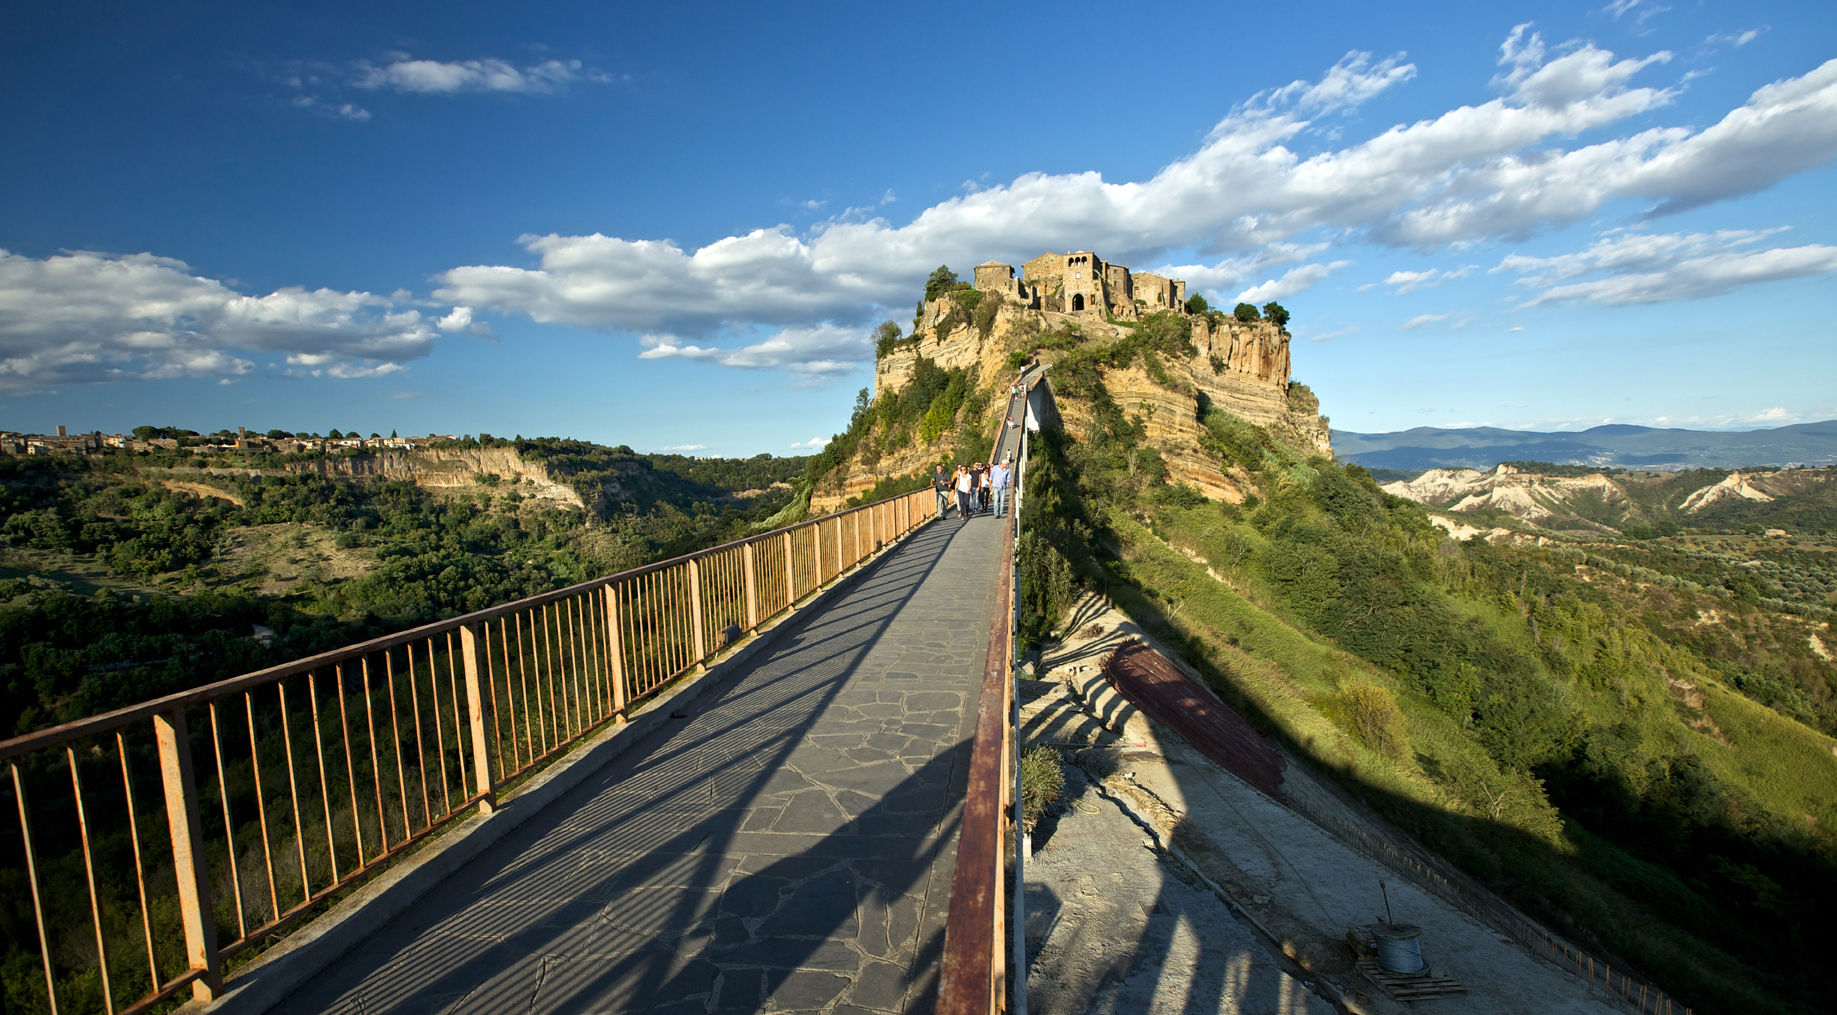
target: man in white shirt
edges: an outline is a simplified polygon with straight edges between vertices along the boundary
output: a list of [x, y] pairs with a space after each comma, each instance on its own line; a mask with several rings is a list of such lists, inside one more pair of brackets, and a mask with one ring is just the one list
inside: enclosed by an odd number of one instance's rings
[[1008, 491], [1012, 482], [1012, 472], [1008, 461], [1005, 460], [993, 467], [991, 474], [991, 483], [993, 490], [993, 513], [996, 518], [1004, 517], [1008, 496]]

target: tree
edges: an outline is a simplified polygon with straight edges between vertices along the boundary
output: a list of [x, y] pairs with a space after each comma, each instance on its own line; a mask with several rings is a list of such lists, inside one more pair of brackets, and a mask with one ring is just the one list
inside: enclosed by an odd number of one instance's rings
[[938, 299], [945, 293], [961, 287], [962, 283], [956, 274], [946, 265], [941, 265], [928, 276], [925, 291], [925, 297], [927, 301]]
[[1253, 323], [1261, 319], [1256, 305], [1246, 302], [1239, 302], [1234, 309], [1234, 316], [1237, 321], [1245, 323]]
[[338, 428], [333, 428], [328, 433], [326, 438], [334, 440], [342, 439], [343, 434]]
[[876, 327], [873, 333], [877, 358], [882, 358], [889, 354], [902, 337], [901, 330], [895, 322], [885, 321]]
[[1262, 313], [1265, 318], [1276, 324], [1279, 329], [1285, 329], [1290, 316], [1289, 312], [1278, 302], [1272, 301], [1265, 304], [1262, 309]]
[[1207, 313], [1210, 309], [1209, 302], [1201, 295], [1196, 293], [1188, 297], [1185, 303], [1185, 308], [1188, 313], [1196, 315]]
[[269, 430], [266, 434], [267, 438], [275, 440], [282, 440], [290, 438], [293, 435], [289, 432], [278, 428]]

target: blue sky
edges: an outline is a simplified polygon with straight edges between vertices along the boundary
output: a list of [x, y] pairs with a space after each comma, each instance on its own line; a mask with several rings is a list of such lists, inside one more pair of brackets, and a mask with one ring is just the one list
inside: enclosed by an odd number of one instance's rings
[[1074, 248], [1185, 279], [1215, 303], [1279, 299], [1293, 313], [1294, 367], [1339, 429], [1375, 431], [1439, 424], [1570, 430], [1603, 422], [1746, 428], [1837, 417], [1837, 9], [1825, 2], [1516, 4], [1061, 5], [1005, 11], [984, 5], [756, 5], [25, 2], [10, 6], [0, 68], [0, 429], [121, 431], [136, 425], [556, 435], [710, 455], [801, 454], [844, 425], [856, 390], [871, 383], [870, 329], [887, 318], [906, 326], [927, 272]]

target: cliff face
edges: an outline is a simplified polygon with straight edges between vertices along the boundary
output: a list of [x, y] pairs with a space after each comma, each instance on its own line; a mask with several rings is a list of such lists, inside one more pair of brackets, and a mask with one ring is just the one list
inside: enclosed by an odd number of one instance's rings
[[[1216, 335], [1202, 335], [1203, 319], [1193, 330], [1198, 354], [1185, 362], [1162, 360], [1172, 385], [1159, 384], [1138, 362], [1125, 368], [1102, 370], [1103, 385], [1125, 413], [1141, 416], [1147, 433], [1146, 443], [1160, 450], [1169, 471], [1169, 482], [1190, 484], [1208, 497], [1239, 504], [1250, 489], [1243, 479], [1221, 470], [1215, 456], [1203, 448], [1203, 406], [1211, 405], [1262, 427], [1304, 454], [1332, 455], [1327, 420], [1318, 414], [1318, 403], [1305, 388], [1289, 385], [1285, 337], [1269, 324], [1229, 326]], [[1067, 429], [1074, 437], [1086, 432], [1093, 421], [1089, 404], [1066, 399], [1058, 404]], [[1222, 348], [1238, 359], [1224, 359], [1224, 370], [1214, 369], [1212, 348]]]
[[489, 489], [478, 481], [480, 476], [497, 475], [500, 489], [510, 488], [527, 497], [584, 510], [582, 499], [570, 486], [553, 481], [545, 464], [523, 460], [512, 447], [493, 448], [429, 448], [410, 450], [388, 450], [362, 455], [287, 464], [289, 473], [314, 473], [326, 476], [380, 476], [412, 482], [425, 488], [455, 490]]
[[[1197, 352], [1188, 360], [1161, 358], [1170, 384], [1157, 383], [1140, 364], [1101, 371], [1105, 387], [1126, 412], [1143, 416], [1148, 443], [1161, 451], [1172, 481], [1189, 484], [1211, 497], [1240, 503], [1247, 488], [1218, 467], [1215, 457], [1201, 447], [1203, 405], [1215, 406], [1265, 428], [1304, 453], [1332, 454], [1327, 421], [1318, 414], [1318, 403], [1305, 388], [1290, 386], [1289, 337], [1269, 321], [1247, 324], [1228, 319], [1214, 325], [1208, 318], [1193, 318], [1192, 342]], [[948, 311], [948, 300], [928, 301], [921, 313], [917, 340], [902, 342], [876, 363], [874, 392], [877, 399], [899, 391], [910, 381], [919, 355], [945, 368], [973, 368], [980, 387], [1002, 393], [1012, 378], [1006, 361], [1016, 349], [1032, 349], [1038, 336], [1073, 321], [1087, 340], [1114, 341], [1126, 336], [1128, 329], [1083, 315], [1069, 315], [1033, 310], [994, 291], [982, 298], [1003, 300], [987, 337], [968, 322], [939, 335], [936, 330]], [[928, 468], [947, 448], [913, 441], [909, 446], [849, 460], [812, 494], [812, 511], [829, 510], [873, 487], [879, 480]], [[1077, 437], [1090, 427], [1090, 407], [1074, 402], [1059, 403], [1065, 426]], [[982, 426], [995, 427], [1004, 399], [996, 397]], [[1055, 354], [1046, 350], [1039, 358], [1050, 364]]]

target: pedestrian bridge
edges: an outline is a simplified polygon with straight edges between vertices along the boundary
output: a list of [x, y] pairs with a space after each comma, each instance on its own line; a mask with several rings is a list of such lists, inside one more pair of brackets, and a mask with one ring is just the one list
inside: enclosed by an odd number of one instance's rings
[[[680, 558], [316, 656], [1, 743], [15, 823], [0, 845], [19, 919], [9, 928], [39, 959], [37, 1004], [53, 1012], [135, 1012], [188, 998], [224, 1012], [987, 1011], [1002, 1006], [1004, 849], [1012, 791], [1012, 518], [941, 519], [927, 489]], [[1023, 428], [1003, 427], [995, 447], [1024, 461]]]

